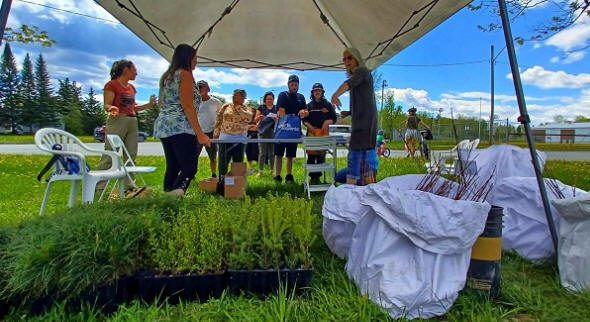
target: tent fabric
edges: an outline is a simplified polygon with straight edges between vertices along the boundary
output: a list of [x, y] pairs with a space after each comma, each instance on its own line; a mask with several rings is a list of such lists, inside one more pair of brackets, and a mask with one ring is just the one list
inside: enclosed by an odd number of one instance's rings
[[[374, 302], [387, 310], [390, 316], [397, 318], [428, 318], [445, 314], [451, 307], [465, 283], [473, 244], [484, 228], [490, 204], [450, 199], [414, 189], [425, 175], [408, 175], [389, 178], [375, 184], [354, 188], [344, 185], [331, 189], [324, 199], [324, 236], [330, 228], [331, 219], [349, 217], [348, 208], [359, 202], [363, 207], [363, 215], [348, 222], [355, 225], [350, 238], [339, 241], [349, 241], [346, 268], [347, 273], [363, 293]], [[447, 180], [441, 177], [440, 184]]]
[[[513, 250], [523, 257], [535, 261], [540, 261], [555, 255], [554, 250], [537, 182], [535, 177], [508, 177], [498, 181], [488, 196], [488, 203], [504, 208], [504, 224], [502, 233], [504, 250]], [[560, 189], [567, 199], [573, 196], [573, 187], [566, 185], [556, 180]], [[551, 206], [552, 215], [558, 231], [560, 230], [560, 214], [555, 207]], [[548, 197], [551, 201], [558, 198], [548, 190]], [[587, 194], [583, 191], [576, 188], [576, 195], [581, 196]], [[546, 187], [549, 179], [545, 179]]]
[[437, 26], [470, 2], [465, 0], [415, 0], [411, 1], [391, 0], [318, 0], [298, 1], [276, 0], [235, 0], [219, 1], [197, 0], [176, 0], [159, 3], [151, 0], [96, 0], [100, 5], [166, 59], [170, 60], [175, 46], [183, 42], [198, 47], [199, 66], [212, 67], [273, 68], [308, 70], [342, 70], [341, 54], [345, 47], [356, 47], [367, 60], [367, 66], [372, 69], [377, 67]]
[[558, 211], [561, 217], [559, 233], [558, 254], [558, 262], [560, 278], [562, 285], [569, 290], [578, 292], [590, 290], [590, 253], [590, 195], [584, 195], [571, 198], [552, 200], [551, 203]]

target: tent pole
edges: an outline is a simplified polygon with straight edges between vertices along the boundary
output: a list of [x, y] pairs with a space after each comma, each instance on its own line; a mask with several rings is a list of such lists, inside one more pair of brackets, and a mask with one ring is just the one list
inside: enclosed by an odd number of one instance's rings
[[498, 0], [507, 50], [511, 68], [516, 95], [520, 112], [519, 122], [523, 124], [533, 165], [547, 220], [556, 255], [558, 242], [557, 234], [550, 207], [546, 189], [543, 179], [533, 139], [532, 138], [530, 128], [530, 119], [527, 110], [517, 60], [515, 52], [511, 29], [505, 0]]
[[11, 6], [12, 0], [3, 0], [2, 3], [0, 10], [0, 45], [1, 45], [4, 38], [5, 26], [6, 28], [7, 21]]

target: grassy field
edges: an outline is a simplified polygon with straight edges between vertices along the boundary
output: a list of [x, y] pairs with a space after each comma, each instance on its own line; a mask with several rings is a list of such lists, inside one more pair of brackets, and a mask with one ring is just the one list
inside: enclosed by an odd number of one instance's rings
[[[543, 151], [590, 151], [590, 144], [572, 144], [550, 143], [536, 143], [536, 148]], [[0, 134], [0, 144], [34, 144], [34, 135], [22, 135]], [[456, 142], [449, 140], [432, 140], [427, 142], [431, 150], [443, 150], [450, 149], [456, 145]], [[397, 140], [387, 142], [387, 147], [393, 150], [404, 150], [404, 145], [402, 141]], [[82, 141], [88, 143], [97, 142], [92, 136], [88, 135], [86, 136], [78, 136]], [[510, 144], [522, 147], [527, 147], [526, 141], [511, 141]], [[159, 140], [153, 137], [148, 137], [146, 141], [149, 142], [159, 142]], [[478, 147], [483, 148], [489, 147], [488, 142], [481, 142]], [[498, 144], [504, 144], [504, 142], [498, 142]]]
[[[146, 305], [136, 301], [121, 308], [113, 316], [104, 316], [89, 308], [76, 314], [67, 313], [62, 305], [56, 306], [44, 316], [30, 317], [25, 311], [15, 312], [8, 316], [9, 320], [63, 321], [67, 320], [162, 321], [196, 320], [201, 321], [389, 321], [389, 316], [365, 297], [360, 295], [355, 285], [347, 278], [344, 268], [345, 262], [332, 255], [322, 241], [320, 224], [317, 229], [318, 241], [313, 249], [313, 263], [316, 271], [311, 289], [305, 295], [292, 297], [284, 293], [266, 298], [225, 295], [221, 298], [204, 303], [185, 303], [175, 306], [165, 305]], [[502, 262], [502, 294], [496, 301], [490, 301], [471, 294], [462, 294], [448, 314], [433, 321], [588, 321], [590, 316], [590, 294], [571, 294], [561, 288], [556, 268], [554, 264], [534, 265], [513, 254], [505, 253]], [[26, 156], [0, 155], [0, 217], [0, 227], [20, 224], [37, 216], [45, 184], [37, 182], [35, 178], [38, 172], [48, 160], [48, 156]], [[546, 172], [568, 184], [574, 184], [585, 190], [590, 190], [590, 162], [574, 162], [548, 161]], [[254, 198], [262, 197], [269, 191], [288, 192], [294, 196], [303, 196], [302, 185], [275, 185], [268, 174], [260, 178], [249, 177], [248, 194]], [[420, 164], [408, 159], [384, 159], [380, 166], [379, 179], [389, 176], [422, 172]], [[140, 157], [137, 163], [145, 165], [158, 165], [158, 171], [143, 177], [156, 192], [161, 190], [165, 159], [161, 157]], [[48, 216], [66, 207], [68, 188], [67, 184], [58, 184], [52, 193], [48, 208]], [[198, 177], [203, 179], [209, 175], [208, 161], [201, 158]], [[320, 217], [323, 195], [315, 193], [313, 197], [315, 214]], [[184, 203], [200, 197], [193, 185]], [[300, 184], [302, 177], [301, 167], [295, 164], [295, 176]], [[99, 160], [95, 158], [91, 160], [95, 165]], [[338, 160], [343, 166], [344, 160]]]

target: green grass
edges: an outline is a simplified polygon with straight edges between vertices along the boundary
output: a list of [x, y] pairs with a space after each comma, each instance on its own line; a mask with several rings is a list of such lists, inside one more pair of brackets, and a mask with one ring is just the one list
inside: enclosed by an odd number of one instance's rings
[[[543, 151], [590, 151], [590, 144], [572, 144], [550, 143], [536, 143], [536, 148]], [[34, 144], [34, 135], [24, 135], [0, 134], [0, 144]], [[456, 145], [456, 142], [451, 140], [434, 140], [427, 142], [431, 150], [445, 150], [450, 149]], [[404, 150], [404, 145], [401, 140], [387, 141], [387, 147], [393, 150]], [[98, 142], [90, 135], [83, 136], [78, 136], [83, 142], [88, 143]], [[522, 147], [527, 147], [526, 141], [511, 141], [510, 144]], [[482, 141], [478, 147], [481, 148], [486, 148], [490, 146], [486, 141]], [[145, 141], [150, 142], [159, 142], [159, 140], [151, 136]], [[498, 144], [503, 144], [506, 142], [498, 142]]]
[[[124, 321], [177, 321], [182, 320], [215, 321], [385, 321], [390, 320], [387, 314], [365, 297], [360, 295], [357, 288], [347, 277], [344, 268], [345, 262], [332, 255], [322, 241], [320, 225], [316, 229], [318, 240], [312, 250], [313, 262], [316, 271], [311, 289], [305, 295], [297, 296], [283, 293], [266, 298], [225, 295], [221, 298], [202, 304], [193, 302], [174, 306], [162, 305], [146, 305], [135, 301], [121, 308], [112, 316], [106, 317], [89, 308], [77, 313], [66, 313], [63, 305], [54, 306], [47, 314], [37, 317], [29, 317], [25, 311], [13, 312], [8, 318], [12, 320], [28, 319], [46, 321], [78, 320], [83, 321], [103, 320]], [[576, 294], [566, 292], [560, 285], [555, 265], [534, 265], [513, 254], [505, 253], [502, 262], [502, 292], [500, 298], [494, 301], [489, 301], [470, 294], [462, 294], [448, 314], [436, 320], [449, 321], [587, 321], [590, 314], [590, 293]], [[28, 156], [0, 155], [0, 211], [0, 227], [14, 226], [37, 217], [45, 184], [37, 182], [35, 178], [38, 172], [48, 160], [48, 156]], [[590, 191], [590, 162], [576, 162], [548, 161], [546, 172], [567, 184], [575, 184], [582, 189]], [[301, 184], [288, 186], [275, 184], [266, 169], [266, 175], [260, 178], [249, 177], [248, 194], [254, 198], [264, 197], [268, 191], [288, 192], [294, 196], [304, 196]], [[379, 179], [389, 176], [422, 172], [420, 163], [409, 159], [392, 159], [381, 159]], [[158, 171], [143, 177], [155, 191], [161, 191], [165, 160], [161, 157], [140, 157], [137, 163], [145, 165], [158, 165]], [[66, 208], [68, 189], [67, 184], [57, 184], [51, 196], [48, 208], [48, 221], [56, 213]], [[203, 195], [196, 191], [196, 184], [189, 189], [188, 197], [182, 202], [198, 205]], [[313, 213], [320, 217], [323, 195], [317, 193], [312, 195], [314, 202]], [[210, 175], [207, 160], [201, 157], [198, 178], [204, 178]], [[295, 177], [300, 184], [303, 175], [299, 162], [294, 167]], [[93, 157], [92, 162], [95, 166], [99, 160]], [[338, 160], [340, 165], [344, 165], [344, 160]], [[90, 209], [100, 207], [94, 204]]]

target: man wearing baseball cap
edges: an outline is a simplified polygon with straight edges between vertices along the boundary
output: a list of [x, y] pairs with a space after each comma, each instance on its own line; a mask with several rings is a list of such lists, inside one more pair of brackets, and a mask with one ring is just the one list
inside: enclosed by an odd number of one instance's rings
[[[306, 102], [304, 96], [298, 92], [299, 86], [299, 79], [297, 75], [290, 75], [288, 79], [288, 86], [289, 90], [280, 93], [277, 100], [278, 114], [280, 118], [288, 114], [292, 114], [299, 115], [299, 117], [307, 117]], [[282, 171], [282, 159], [285, 154], [287, 160], [287, 167], [285, 179], [285, 183], [294, 183], [294, 179], [292, 173], [292, 168], [293, 160], [296, 156], [297, 147], [297, 143], [277, 143], [275, 146], [275, 162], [276, 168], [274, 180], [278, 182], [282, 181], [281, 173]]]
[[[198, 121], [204, 134], [213, 139], [213, 132], [217, 117], [217, 116], [222, 104], [217, 98], [209, 96], [210, 88], [208, 84], [205, 80], [200, 80], [196, 83], [201, 97], [201, 102], [198, 106]], [[217, 146], [211, 143], [210, 147], [205, 147], [210, 161], [210, 166], [212, 177], [216, 177], [217, 153]], [[197, 157], [199, 156], [203, 147], [199, 144]]]

